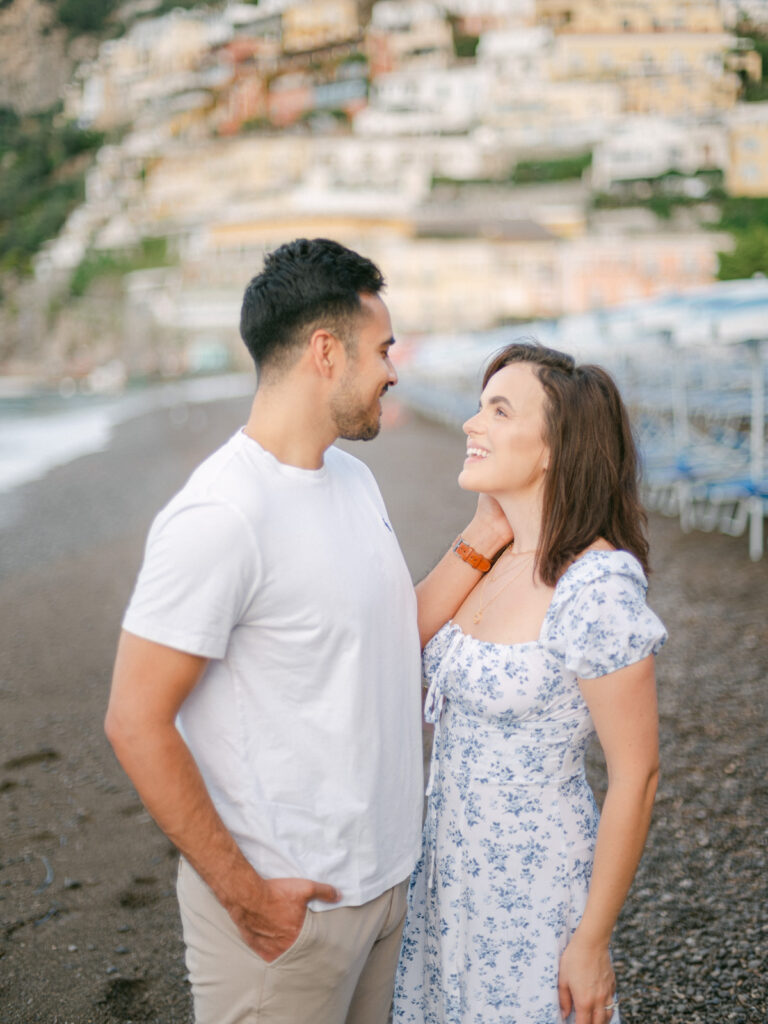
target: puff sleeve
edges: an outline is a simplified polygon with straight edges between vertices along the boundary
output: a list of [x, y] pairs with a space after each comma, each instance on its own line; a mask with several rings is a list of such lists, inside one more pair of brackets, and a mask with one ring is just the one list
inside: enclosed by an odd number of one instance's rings
[[646, 603], [647, 582], [641, 567], [633, 557], [623, 552], [599, 552], [583, 566], [574, 563], [571, 578], [553, 617], [551, 629], [552, 644], [565, 661], [565, 666], [580, 678], [590, 679], [609, 674], [641, 660], [650, 654], [656, 654], [668, 637], [664, 625]]

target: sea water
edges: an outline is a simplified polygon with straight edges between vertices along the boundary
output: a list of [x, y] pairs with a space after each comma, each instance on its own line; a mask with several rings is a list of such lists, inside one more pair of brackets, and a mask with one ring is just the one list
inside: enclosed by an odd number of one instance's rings
[[54, 467], [65, 464], [81, 456], [105, 450], [109, 447], [115, 427], [125, 421], [159, 409], [253, 395], [255, 385], [253, 375], [244, 373], [180, 380], [167, 383], [128, 388], [120, 394], [106, 395], [18, 389], [16, 393], [0, 396], [0, 494], [43, 476]]

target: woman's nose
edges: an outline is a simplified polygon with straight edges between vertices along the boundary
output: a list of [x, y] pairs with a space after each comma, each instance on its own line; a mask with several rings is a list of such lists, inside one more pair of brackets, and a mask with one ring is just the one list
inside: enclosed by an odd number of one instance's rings
[[478, 424], [476, 423], [479, 413], [476, 413], [464, 422], [462, 429], [465, 434], [469, 436], [470, 433], [477, 432]]

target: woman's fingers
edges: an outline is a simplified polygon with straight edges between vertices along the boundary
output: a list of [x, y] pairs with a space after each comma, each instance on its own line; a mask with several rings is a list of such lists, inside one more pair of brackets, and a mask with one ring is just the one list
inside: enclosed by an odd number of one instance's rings
[[[615, 1000], [615, 995], [594, 997], [581, 1004], [575, 1004], [575, 1024], [610, 1024], [615, 1009], [618, 1004]], [[567, 1019], [567, 1013], [563, 1013], [563, 1019]], [[563, 1003], [561, 998], [561, 1013], [563, 1010]]]
[[558, 985], [558, 994], [560, 1010], [563, 1020], [567, 1019], [569, 1014], [575, 1010], [575, 1024], [610, 1024], [616, 1004], [613, 996], [590, 999], [581, 1004], [574, 1005], [574, 1001], [568, 986]]
[[571, 996], [570, 989], [568, 985], [561, 982], [558, 985], [558, 995], [561, 1014], [564, 1020], [567, 1018], [573, 1006], [573, 1001]]

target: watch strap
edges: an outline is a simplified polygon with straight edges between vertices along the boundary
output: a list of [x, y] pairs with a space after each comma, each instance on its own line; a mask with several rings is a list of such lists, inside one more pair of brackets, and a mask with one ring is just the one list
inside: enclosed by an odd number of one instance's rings
[[459, 537], [452, 549], [457, 556], [475, 569], [485, 574], [491, 567], [491, 561], [487, 558], [478, 552], [460, 537]]

